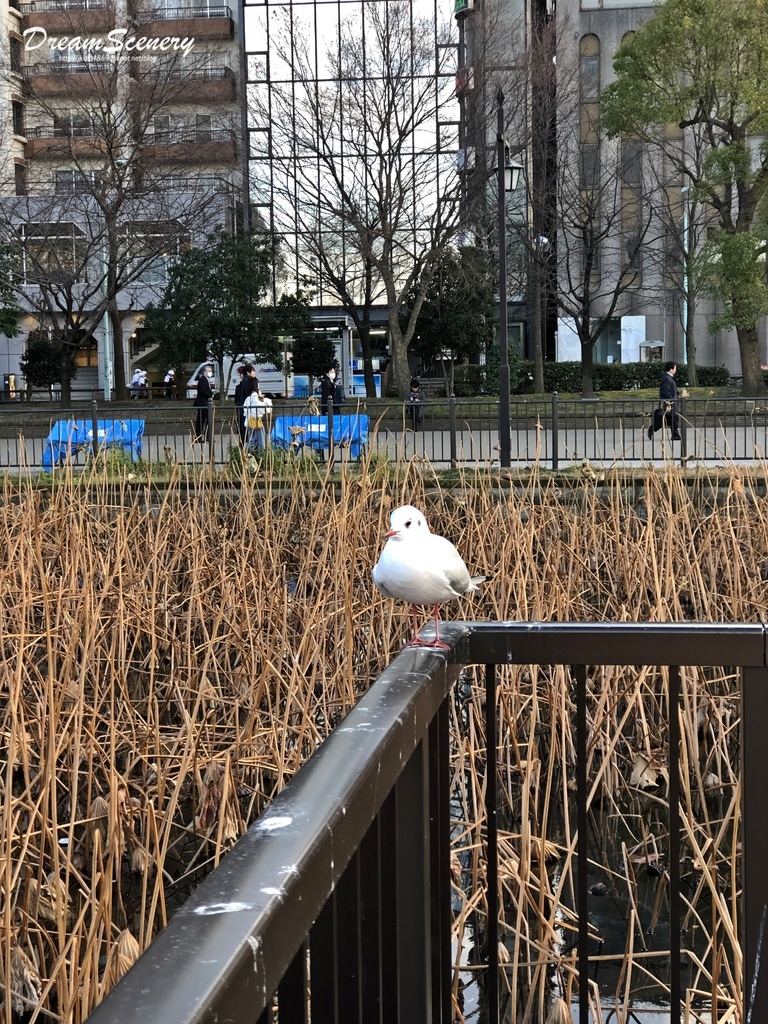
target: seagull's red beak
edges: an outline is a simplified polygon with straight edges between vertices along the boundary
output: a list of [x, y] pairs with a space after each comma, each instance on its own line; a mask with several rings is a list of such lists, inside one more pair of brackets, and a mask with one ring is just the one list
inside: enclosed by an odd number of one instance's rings
[[395, 536], [399, 533], [399, 530], [391, 528], [390, 529], [385, 536], [385, 540]]

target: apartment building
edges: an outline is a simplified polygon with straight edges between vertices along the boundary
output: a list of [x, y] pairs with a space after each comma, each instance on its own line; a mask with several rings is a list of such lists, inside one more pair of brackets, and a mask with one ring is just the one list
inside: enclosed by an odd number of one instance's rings
[[0, 185], [0, 219], [19, 256], [14, 272], [22, 284], [23, 330], [17, 338], [0, 338], [0, 373], [15, 373], [31, 331], [63, 338], [74, 347], [77, 372], [73, 387], [111, 390], [139, 366], [162, 376], [155, 347], [141, 343], [141, 311], [163, 291], [169, 259], [216, 230], [235, 230], [243, 215], [243, 159], [241, 111], [241, 31], [238, 7], [206, 2], [196, 5], [175, 0], [10, 0], [3, 0], [5, 129], [0, 140], [3, 158]]

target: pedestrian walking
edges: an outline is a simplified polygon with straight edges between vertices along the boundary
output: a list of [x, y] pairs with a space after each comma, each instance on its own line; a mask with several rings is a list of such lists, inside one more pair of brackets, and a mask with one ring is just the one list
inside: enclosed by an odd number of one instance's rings
[[209, 408], [208, 404], [213, 395], [214, 386], [213, 381], [213, 367], [209, 364], [198, 378], [197, 383], [197, 391], [193, 406], [197, 410], [196, 423], [196, 433], [195, 440], [201, 444], [208, 442], [210, 426]]
[[249, 362], [237, 368], [240, 379], [235, 389], [234, 397], [240, 440], [242, 445], [247, 445], [247, 432], [245, 407], [246, 401], [253, 391], [259, 391], [259, 384], [254, 366]]
[[678, 416], [677, 412], [679, 392], [675, 376], [677, 369], [675, 361], [671, 360], [664, 363], [664, 370], [659, 389], [659, 407], [654, 411], [653, 420], [647, 431], [648, 439], [652, 439], [654, 434], [666, 423], [670, 428], [672, 441], [680, 440], [681, 436], [678, 428]]

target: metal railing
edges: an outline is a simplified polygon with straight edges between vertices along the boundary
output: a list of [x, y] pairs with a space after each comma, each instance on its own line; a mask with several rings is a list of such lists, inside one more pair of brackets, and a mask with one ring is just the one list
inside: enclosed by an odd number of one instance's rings
[[232, 18], [231, 9], [227, 6], [212, 6], [183, 7], [171, 8], [157, 8], [152, 15], [155, 20], [179, 20], [199, 18]]
[[234, 134], [232, 130], [226, 129], [187, 127], [181, 126], [173, 129], [164, 130], [145, 135], [142, 144], [146, 146], [156, 144], [175, 144], [221, 142], [233, 142]]
[[22, 73], [26, 76], [75, 75], [92, 75], [110, 73], [115, 66], [105, 61], [52, 61], [47, 63], [37, 63], [24, 66]]
[[78, 12], [107, 9], [107, 0], [29, 0], [20, 4], [23, 14], [36, 13]]
[[[556, 395], [550, 400], [511, 403], [511, 449], [513, 466], [537, 463], [557, 470], [580, 464], [637, 466], [657, 460], [680, 460], [683, 464], [763, 461], [768, 453], [768, 404], [744, 399], [681, 399], [679, 424], [681, 440], [672, 442], [668, 426], [649, 439], [647, 433], [655, 403], [631, 398], [593, 405], [559, 401]], [[141, 456], [149, 462], [196, 460], [200, 451], [191, 441], [195, 413], [190, 399], [178, 401], [101, 402], [102, 388], [74, 389], [72, 395], [77, 405], [62, 409], [59, 391], [0, 392], [0, 469], [40, 466], [46, 438], [54, 421], [91, 415], [90, 401], [99, 401], [99, 417], [123, 418], [140, 417], [146, 424]], [[423, 419], [415, 423], [403, 405], [348, 398], [343, 415], [364, 414], [368, 419], [368, 441], [361, 450], [394, 460], [418, 457], [439, 466], [498, 467], [498, 406], [490, 401], [435, 399], [423, 407]], [[207, 457], [216, 465], [225, 465], [238, 438], [234, 405], [217, 401]], [[278, 416], [307, 416], [307, 400], [275, 401], [270, 427]], [[291, 446], [291, 455], [301, 456], [310, 450]], [[351, 450], [342, 448], [336, 456], [351, 459]]]
[[234, 73], [228, 66], [217, 66], [215, 67], [193, 68], [188, 70], [183, 68], [178, 69], [174, 69], [170, 72], [168, 77], [172, 80], [219, 80], [234, 77]]
[[[667, 707], [680, 708], [682, 666], [739, 666], [741, 690], [743, 1019], [755, 1023], [768, 1019], [768, 979], [759, 970], [768, 897], [768, 876], [763, 865], [768, 828], [768, 790], [764, 783], [764, 724], [768, 719], [767, 632], [763, 625], [690, 624], [490, 622], [444, 624], [440, 634], [450, 650], [404, 649], [230, 853], [222, 865], [206, 879], [125, 978], [91, 1015], [92, 1024], [142, 1024], [151, 1019], [186, 1024], [207, 1019], [271, 1022], [273, 998], [277, 993], [280, 1023], [305, 1020], [429, 1024], [452, 1022], [451, 973], [449, 703], [462, 665], [485, 665], [486, 736], [497, 736], [497, 665], [568, 666], [575, 681], [578, 957], [578, 1024], [588, 1024], [590, 979], [588, 888], [587, 665], [640, 666], [668, 666]], [[682, 1003], [681, 976], [680, 715], [669, 714], [669, 807], [670, 1024], [680, 1024]], [[496, 743], [489, 743], [485, 763], [488, 961], [485, 976], [488, 1024], [499, 1024], [499, 1007], [497, 799]]]
[[53, 138], [57, 139], [76, 138], [95, 138], [99, 132], [99, 128], [94, 124], [89, 125], [64, 125], [33, 127], [26, 130], [26, 139], [36, 139]]

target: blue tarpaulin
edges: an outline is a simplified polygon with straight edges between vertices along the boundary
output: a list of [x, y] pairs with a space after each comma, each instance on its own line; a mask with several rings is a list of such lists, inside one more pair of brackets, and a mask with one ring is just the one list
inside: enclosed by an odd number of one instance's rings
[[[93, 422], [89, 420], [60, 420], [55, 422], [46, 440], [42, 461], [43, 466], [47, 468], [61, 464], [86, 448], [90, 451], [93, 441]], [[136, 419], [124, 420], [97, 420], [98, 444], [119, 447], [130, 452], [134, 462], [141, 457], [141, 440], [145, 427], [145, 421]]]
[[[277, 447], [287, 449], [292, 446], [297, 447], [305, 445], [317, 450], [328, 449], [328, 416], [299, 415], [301, 416], [278, 416], [274, 418], [271, 436], [272, 443]], [[367, 445], [369, 416], [361, 414], [339, 415], [333, 417], [333, 437], [335, 445], [349, 446], [351, 455], [354, 459], [359, 456], [361, 446]]]

